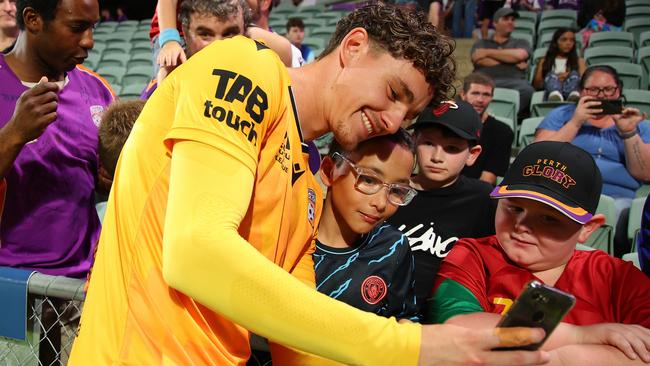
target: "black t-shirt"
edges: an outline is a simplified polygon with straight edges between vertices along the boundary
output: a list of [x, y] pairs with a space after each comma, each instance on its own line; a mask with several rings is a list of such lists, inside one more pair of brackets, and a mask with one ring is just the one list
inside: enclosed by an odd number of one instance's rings
[[464, 237], [477, 238], [494, 235], [494, 220], [496, 201], [492, 200], [489, 195], [493, 187], [488, 183], [475, 179], [460, 176], [456, 182], [448, 187], [426, 191], [418, 191], [417, 195], [409, 205], [399, 208], [388, 222], [407, 236], [415, 259], [415, 283], [417, 302], [421, 307], [431, 293], [434, 279], [442, 260], [449, 252], [457, 240]]
[[465, 176], [478, 179], [483, 171], [487, 171], [499, 176], [503, 177], [508, 169], [510, 159], [512, 142], [514, 138], [514, 134], [511, 128], [507, 125], [491, 116], [488, 117], [483, 125], [479, 142], [482, 148], [481, 153], [475, 162], [472, 166], [467, 166], [462, 170], [461, 174]]

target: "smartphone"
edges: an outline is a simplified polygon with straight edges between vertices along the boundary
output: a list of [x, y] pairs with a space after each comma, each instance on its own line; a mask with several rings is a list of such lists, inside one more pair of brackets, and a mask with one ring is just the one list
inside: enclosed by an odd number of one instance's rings
[[575, 296], [546, 285], [538, 281], [531, 281], [525, 287], [508, 311], [503, 317], [497, 326], [502, 328], [515, 327], [528, 327], [543, 328], [545, 332], [545, 337], [541, 342], [527, 345], [522, 347], [510, 347], [496, 348], [496, 350], [535, 350], [542, 346], [542, 345], [564, 317], [568, 313], [575, 303]]
[[623, 103], [622, 99], [616, 99], [612, 100], [608, 99], [595, 99], [594, 101], [600, 102], [600, 106], [594, 107], [595, 108], [602, 109], [602, 112], [600, 114], [606, 115], [617, 114], [621, 114], [623, 107]]

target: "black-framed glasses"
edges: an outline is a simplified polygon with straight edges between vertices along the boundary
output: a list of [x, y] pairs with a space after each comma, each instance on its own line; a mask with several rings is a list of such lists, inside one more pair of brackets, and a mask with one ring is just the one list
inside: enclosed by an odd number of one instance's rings
[[608, 86], [603, 88], [595, 87], [585, 87], [584, 90], [587, 95], [593, 96], [597, 96], [601, 94], [606, 97], [611, 97], [615, 95], [618, 89], [618, 87], [614, 86]]
[[360, 192], [369, 195], [375, 194], [385, 187], [388, 201], [392, 204], [399, 206], [404, 206], [411, 202], [413, 198], [417, 195], [417, 191], [409, 186], [408, 184], [398, 183], [386, 183], [373, 172], [370, 170], [358, 167], [351, 161], [339, 153], [337, 152], [332, 155], [333, 159], [342, 161], [349, 164], [356, 177], [355, 182], [355, 188]]

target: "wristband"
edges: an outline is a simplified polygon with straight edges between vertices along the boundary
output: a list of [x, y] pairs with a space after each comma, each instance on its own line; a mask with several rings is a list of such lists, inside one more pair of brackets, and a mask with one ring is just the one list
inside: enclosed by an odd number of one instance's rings
[[165, 44], [170, 41], [175, 41], [180, 44], [182, 43], [181, 38], [179, 33], [177, 29], [173, 28], [168, 28], [161, 31], [160, 30], [158, 41], [160, 47], [161, 47]]
[[638, 132], [636, 128], [634, 130], [627, 132], [624, 133], [619, 130], [617, 130], [619, 137], [624, 140], [628, 139], [636, 135], [637, 135]]

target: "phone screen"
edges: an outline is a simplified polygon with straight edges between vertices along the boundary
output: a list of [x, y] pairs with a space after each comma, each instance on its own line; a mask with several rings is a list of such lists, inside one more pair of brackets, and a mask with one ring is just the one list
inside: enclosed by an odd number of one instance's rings
[[540, 342], [522, 347], [502, 348], [497, 348], [497, 350], [512, 350], [516, 349], [531, 350], [536, 350], [541, 346], [567, 313], [573, 306], [575, 302], [575, 297], [570, 294], [561, 291], [550, 286], [545, 285], [537, 281], [529, 282], [508, 311], [503, 317], [497, 326], [502, 328], [513, 327], [532, 327], [543, 328], [546, 334], [544, 339]]

